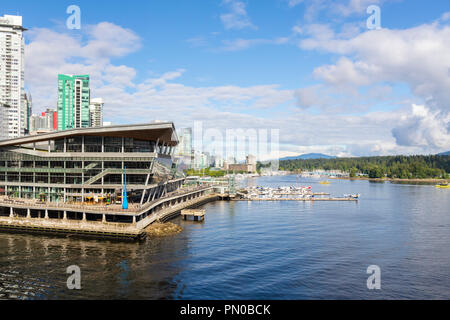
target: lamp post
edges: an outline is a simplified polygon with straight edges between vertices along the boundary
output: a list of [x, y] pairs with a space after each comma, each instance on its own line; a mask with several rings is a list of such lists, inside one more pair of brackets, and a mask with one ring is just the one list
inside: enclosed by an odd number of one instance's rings
[[127, 191], [126, 182], [127, 181], [126, 176], [126, 168], [125, 166], [124, 183], [125, 181], [124, 190], [124, 195], [122, 201], [122, 206], [124, 210], [127, 210], [128, 208]]

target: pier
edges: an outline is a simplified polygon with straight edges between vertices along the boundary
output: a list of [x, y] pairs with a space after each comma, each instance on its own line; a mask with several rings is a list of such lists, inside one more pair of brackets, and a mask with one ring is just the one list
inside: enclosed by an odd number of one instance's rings
[[47, 203], [39, 203], [29, 200], [16, 200], [0, 197], [0, 230], [5, 231], [61, 235], [74, 237], [83, 236], [98, 238], [104, 238], [120, 240], [135, 240], [144, 239], [146, 235], [145, 228], [155, 222], [165, 222], [180, 215], [181, 210], [195, 208], [208, 202], [220, 199], [212, 187], [200, 187], [196, 188], [185, 188], [168, 194], [164, 197], [141, 206], [133, 206], [124, 211], [120, 206], [88, 206]]
[[196, 209], [198, 210], [182, 210], [181, 213], [183, 220], [188, 220], [192, 219], [192, 220], [197, 222], [202, 221], [204, 221], [205, 218], [206, 210], [200, 210]]

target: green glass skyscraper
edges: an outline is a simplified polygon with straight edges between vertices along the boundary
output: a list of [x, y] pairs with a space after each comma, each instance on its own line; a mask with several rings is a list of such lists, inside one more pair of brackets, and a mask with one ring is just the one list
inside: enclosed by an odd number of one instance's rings
[[87, 128], [90, 124], [90, 117], [89, 112], [90, 98], [89, 75], [66, 75], [60, 74], [58, 77], [58, 131], [79, 128]]

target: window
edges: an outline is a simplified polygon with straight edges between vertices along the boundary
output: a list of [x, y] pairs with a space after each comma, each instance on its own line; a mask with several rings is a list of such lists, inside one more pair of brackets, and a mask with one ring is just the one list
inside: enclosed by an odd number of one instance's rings
[[96, 137], [86, 136], [84, 142], [85, 148], [85, 152], [92, 153], [101, 153], [102, 151], [102, 138], [100, 137]]
[[104, 140], [104, 151], [110, 153], [118, 153], [122, 152], [122, 138], [118, 137], [105, 137]]

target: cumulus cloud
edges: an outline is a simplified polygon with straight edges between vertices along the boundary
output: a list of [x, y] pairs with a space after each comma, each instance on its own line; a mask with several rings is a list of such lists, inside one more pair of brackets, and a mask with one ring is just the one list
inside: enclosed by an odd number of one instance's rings
[[450, 58], [450, 26], [438, 24], [437, 22], [403, 30], [391, 30], [387, 29], [368, 31], [349, 39], [341, 39], [330, 33], [325, 37], [316, 35], [314, 31], [310, 32], [311, 37], [304, 39], [300, 42], [300, 48], [307, 50], [319, 50], [342, 55], [336, 64], [320, 66], [314, 70], [315, 77], [331, 85], [365, 86], [383, 82], [400, 83], [407, 83], [416, 96], [428, 100], [427, 105], [448, 109], [450, 105], [450, 78], [449, 74]]
[[[29, 42], [26, 48], [26, 83], [33, 96], [35, 111], [56, 106], [57, 94], [56, 90], [58, 73], [75, 74], [90, 74], [91, 80], [92, 96], [103, 97], [105, 101], [105, 117], [110, 120], [121, 122], [143, 122], [166, 118], [170, 115], [171, 120], [189, 120], [210, 116], [214, 117], [216, 112], [238, 111], [244, 113], [253, 109], [273, 108], [294, 99], [293, 90], [284, 90], [273, 84], [247, 87], [230, 86], [202, 87], [191, 87], [180, 83], [180, 79], [187, 70], [181, 69], [166, 72], [160, 75], [136, 81], [137, 72], [133, 67], [113, 64], [116, 58], [128, 55], [138, 50], [141, 44], [140, 37], [130, 30], [108, 23], [102, 23], [87, 27], [81, 36], [44, 29], [32, 29], [29, 34]], [[174, 111], [169, 114], [167, 110]]]
[[[301, 89], [296, 92], [298, 107], [305, 108], [313, 106], [326, 110], [334, 109], [344, 98], [336, 99], [335, 91], [343, 92], [353, 99], [361, 98], [361, 88], [368, 88], [373, 101], [366, 106], [376, 106], [386, 95], [393, 95], [392, 86], [396, 84], [406, 84], [411, 91], [413, 101], [425, 104], [425, 106], [414, 106], [408, 115], [398, 112], [401, 116], [391, 130], [394, 140], [383, 144], [374, 144], [373, 151], [381, 153], [394, 149], [396, 154], [403, 150], [416, 150], [420, 153], [449, 150], [450, 89], [450, 27], [446, 22], [449, 16], [445, 13], [435, 22], [401, 30], [382, 29], [362, 32], [356, 35], [346, 35], [336, 32], [328, 25], [312, 25], [295, 28], [301, 39], [298, 46], [304, 50], [314, 50], [336, 55], [336, 63], [316, 67], [313, 72], [313, 76], [320, 84]], [[399, 108], [401, 103], [397, 104], [393, 101], [393, 107]]]
[[82, 29], [83, 33], [80, 38], [64, 32], [58, 32], [43, 28], [34, 28], [27, 32], [28, 43], [25, 50], [26, 60], [26, 67], [25, 78], [27, 87], [32, 93], [35, 106], [39, 109], [47, 107], [56, 107], [56, 95], [57, 77], [59, 73], [72, 74], [90, 74], [93, 86], [99, 86], [107, 84], [120, 88], [132, 86], [132, 81], [136, 74], [135, 69], [125, 66], [116, 66], [111, 63], [112, 59], [122, 57], [138, 50], [141, 46], [141, 39], [132, 31], [107, 22], [103, 22], [96, 25], [86, 26]]
[[[191, 126], [195, 120], [204, 121], [206, 127], [212, 127], [223, 131], [230, 128], [280, 129], [280, 140], [284, 152], [302, 153], [306, 151], [328, 153], [334, 155], [354, 155], [408, 153], [417, 153], [423, 150], [422, 144], [413, 143], [398, 145], [392, 134], [393, 129], [401, 129], [400, 123], [409, 123], [407, 112], [371, 112], [364, 115], [320, 114], [311, 114], [303, 110], [312, 107], [332, 107], [339, 111], [336, 107], [367, 107], [358, 90], [351, 91], [353, 83], [370, 83], [369, 96], [382, 97], [391, 93], [390, 85], [374, 83], [371, 78], [360, 71], [376, 74], [379, 67], [358, 50], [343, 49], [344, 60], [338, 60], [333, 71], [326, 66], [316, 69], [314, 76], [324, 83], [298, 91], [282, 89], [278, 84], [271, 84], [243, 87], [227, 85], [204, 87], [196, 87], [183, 84], [183, 75], [189, 71], [184, 69], [170, 70], [159, 75], [137, 80], [138, 71], [129, 66], [115, 63], [116, 59], [132, 54], [140, 48], [141, 41], [138, 35], [132, 31], [116, 25], [103, 23], [90, 27], [80, 36], [44, 29], [32, 29], [28, 34], [29, 42], [26, 49], [26, 83], [32, 94], [36, 110], [56, 106], [57, 94], [57, 73], [90, 74], [93, 96], [105, 98], [105, 118], [116, 123], [141, 123], [158, 119], [174, 121], [178, 127]], [[295, 108], [295, 98], [299, 101], [304, 109]], [[277, 109], [280, 105], [291, 105], [293, 108]], [[333, 84], [346, 83], [347, 87], [334, 87]], [[435, 142], [435, 146], [446, 146], [445, 142]], [[355, 58], [366, 66], [353, 63]], [[349, 68], [344, 72], [337, 72], [339, 68]], [[330, 33], [331, 40], [335, 39], [335, 33]], [[256, 109], [268, 109], [261, 113]], [[311, 49], [319, 48], [314, 44]], [[115, 30], [111, 34], [106, 30]], [[436, 112], [430, 109], [430, 115]], [[121, 35], [115, 38], [114, 33]]]
[[450, 113], [445, 114], [439, 111], [433, 111], [422, 105], [413, 105], [410, 115], [402, 117], [398, 126], [395, 127], [392, 132], [398, 145], [407, 146], [413, 146], [424, 147], [433, 150], [450, 150]]

